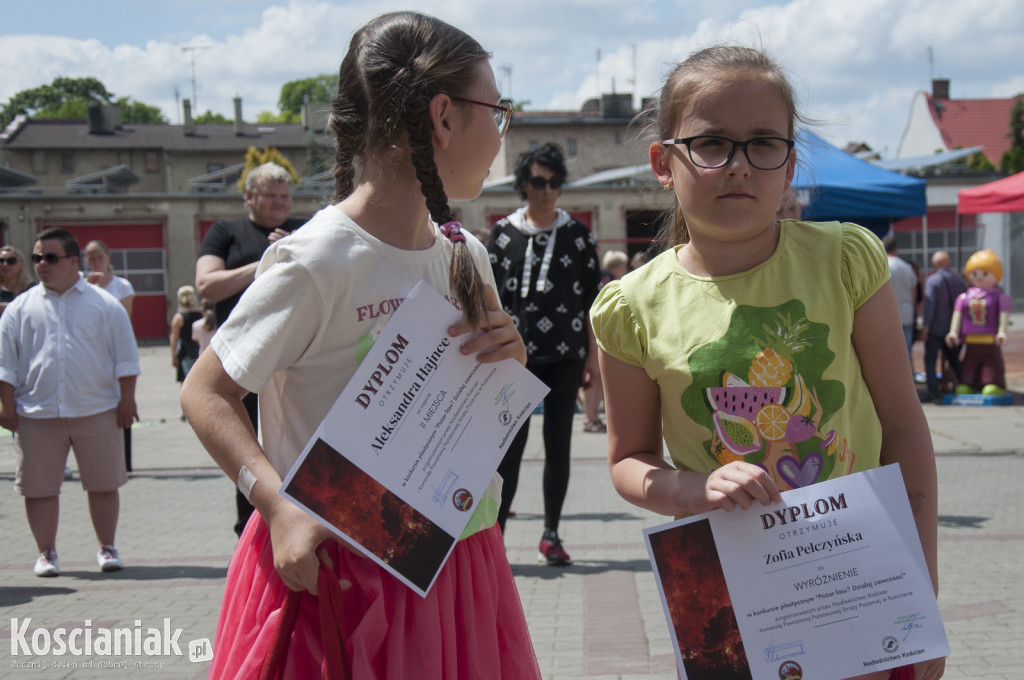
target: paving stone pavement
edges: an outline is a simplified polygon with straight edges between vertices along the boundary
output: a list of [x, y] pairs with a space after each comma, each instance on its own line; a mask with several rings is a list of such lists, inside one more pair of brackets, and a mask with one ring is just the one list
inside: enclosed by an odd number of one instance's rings
[[[188, 426], [182, 423], [166, 346], [141, 349], [143, 372], [139, 386], [140, 422], [133, 431], [135, 471], [122, 491], [118, 544], [127, 565], [122, 572], [101, 575], [95, 563], [95, 542], [79, 482], [65, 483], [58, 545], [63, 576], [42, 580], [31, 573], [35, 552], [21, 500], [13, 490], [14, 456], [9, 436], [0, 437], [0, 510], [5, 550], [0, 559], [0, 678], [205, 678], [209, 663], [188, 661], [188, 642], [213, 638], [226, 568], [233, 546], [233, 487], [205, 455]], [[677, 677], [668, 629], [643, 544], [641, 529], [664, 520], [623, 502], [613, 491], [604, 462], [606, 436], [582, 432], [582, 420], [578, 420], [573, 443], [573, 474], [560, 533], [576, 563], [563, 569], [540, 566], [535, 559], [542, 526], [540, 431], [532, 433], [506, 542], [545, 680], [673, 680]], [[1018, 680], [1024, 663], [1019, 631], [1024, 630], [1024, 588], [1019, 587], [1019, 565], [1024, 563], [1024, 506], [1020, 489], [1024, 476], [1024, 402], [1018, 395], [1016, 405], [996, 408], [925, 406], [939, 455], [941, 608], [952, 648], [945, 677], [954, 679]], [[83, 627], [142, 629], [179, 629], [180, 656], [29, 656], [11, 651], [12, 619], [29, 630]], [[135, 662], [163, 664], [159, 667], [137, 667]]]

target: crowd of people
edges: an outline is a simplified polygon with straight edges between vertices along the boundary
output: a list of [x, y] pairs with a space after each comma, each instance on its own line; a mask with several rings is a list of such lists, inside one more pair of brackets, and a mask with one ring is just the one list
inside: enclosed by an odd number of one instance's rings
[[[474, 38], [448, 24], [415, 12], [386, 13], [360, 28], [343, 57], [328, 129], [336, 140], [334, 200], [307, 221], [291, 216], [291, 175], [269, 162], [247, 172], [244, 192], [247, 216], [215, 223], [201, 242], [194, 284], [178, 288], [168, 344], [183, 413], [205, 448], [236, 486], [235, 530], [240, 537], [228, 572], [210, 677], [255, 678], [270, 657], [290, 593], [301, 593], [283, 677], [320, 677], [340, 645], [349, 677], [541, 677], [504, 545], [530, 425], [523, 424], [427, 598], [417, 596], [276, 492], [287, 473], [387, 320], [351, 314], [360, 304], [403, 297], [422, 278], [456, 302], [465, 316], [450, 336], [473, 332], [460, 348], [482, 362], [519, 361], [550, 389], [542, 403], [544, 529], [537, 550], [542, 564], [562, 568], [573, 563], [560, 535], [560, 519], [570, 489], [570, 451], [577, 408], [584, 411], [584, 433], [607, 433], [610, 478], [621, 497], [653, 513], [678, 516], [772, 504], [787, 490], [898, 461], [902, 468], [933, 586], [937, 589], [937, 483], [929, 429], [915, 391], [912, 350], [923, 339], [928, 401], [954, 389], [958, 377], [993, 385], [992, 353], [968, 352], [961, 366], [961, 340], [978, 347], [966, 285], [947, 253], [935, 252], [925, 279], [898, 255], [895, 238], [882, 241], [857, 225], [803, 222], [792, 190], [795, 130], [804, 123], [786, 76], [761, 50], [721, 45], [696, 52], [670, 71], [644, 132], [655, 179], [676, 198], [660, 239], [663, 251], [651, 258], [606, 249], [602, 257], [589, 227], [556, 205], [569, 173], [562, 151], [551, 143], [528, 149], [515, 161], [514, 186], [524, 206], [497, 222], [482, 242], [460, 224], [449, 200], [470, 200], [478, 194], [513, 115], [500, 96], [487, 52]], [[12, 246], [0, 248], [0, 425], [15, 433], [18, 491], [39, 553], [34, 570], [39, 577], [60, 575], [56, 538], [61, 482], [69, 450], [74, 450], [98, 541], [97, 564], [105, 572], [124, 566], [115, 544], [119, 489], [130, 470], [130, 425], [138, 418], [133, 391], [140, 364], [131, 326], [133, 286], [111, 266], [111, 252], [101, 240], [83, 248], [67, 230], [40, 232], [32, 248], [33, 284], [25, 258]], [[842, 391], [820, 389], [807, 428], [789, 428], [741, 450], [707, 392], [842, 383]], [[844, 455], [828, 456], [808, 475], [792, 476], [795, 430]], [[974, 299], [1001, 300], [995, 291], [1002, 268], [986, 256], [968, 264]], [[324, 639], [316, 602], [325, 581], [343, 592], [335, 639]], [[943, 674], [943, 659], [914, 664], [919, 680], [933, 680]], [[1005, 316], [986, 332], [1005, 343]]]

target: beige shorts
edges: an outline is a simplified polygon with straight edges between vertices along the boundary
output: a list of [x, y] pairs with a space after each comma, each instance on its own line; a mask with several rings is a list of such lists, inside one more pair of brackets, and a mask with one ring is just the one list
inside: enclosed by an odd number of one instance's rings
[[73, 448], [84, 491], [103, 492], [115, 490], [127, 482], [124, 454], [123, 430], [118, 426], [116, 409], [109, 411], [85, 417], [36, 419], [19, 417], [15, 445], [17, 463], [15, 489], [21, 495], [31, 498], [43, 498], [58, 495], [62, 485], [69, 449]]

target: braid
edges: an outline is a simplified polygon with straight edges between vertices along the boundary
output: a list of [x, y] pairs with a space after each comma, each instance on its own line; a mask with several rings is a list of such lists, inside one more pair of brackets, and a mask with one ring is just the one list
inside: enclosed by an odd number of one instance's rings
[[[411, 97], [406, 109], [405, 123], [411, 152], [411, 159], [432, 219], [440, 225], [452, 221], [452, 212], [434, 161], [434, 151], [432, 141], [432, 130], [428, 113], [429, 100], [421, 97]], [[453, 242], [453, 250], [449, 270], [449, 285], [460, 305], [464, 315], [471, 327], [478, 328], [486, 319], [487, 311], [484, 302], [484, 285], [465, 241]]]

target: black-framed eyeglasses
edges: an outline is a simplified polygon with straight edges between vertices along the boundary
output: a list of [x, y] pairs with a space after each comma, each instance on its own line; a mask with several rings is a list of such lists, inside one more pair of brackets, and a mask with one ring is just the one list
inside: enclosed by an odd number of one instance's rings
[[471, 99], [453, 95], [448, 95], [452, 100], [483, 106], [492, 109], [492, 116], [497, 124], [500, 136], [504, 136], [507, 131], [510, 124], [513, 112], [512, 106], [510, 102], [504, 102], [503, 104], [497, 105]]
[[58, 255], [54, 253], [32, 253], [31, 258], [33, 264], [39, 264], [44, 261], [48, 264], [52, 265], [55, 264], [61, 260], [71, 257], [67, 255]]
[[714, 169], [726, 166], [731, 162], [737, 149], [742, 149], [752, 167], [762, 170], [775, 170], [785, 165], [795, 144], [794, 140], [778, 137], [757, 137], [744, 141], [739, 141], [716, 135], [702, 135], [685, 138], [667, 139], [661, 142], [666, 145], [685, 145], [690, 159], [696, 166], [707, 169]]
[[0, 257], [0, 265], [14, 266], [20, 261], [15, 257]]

